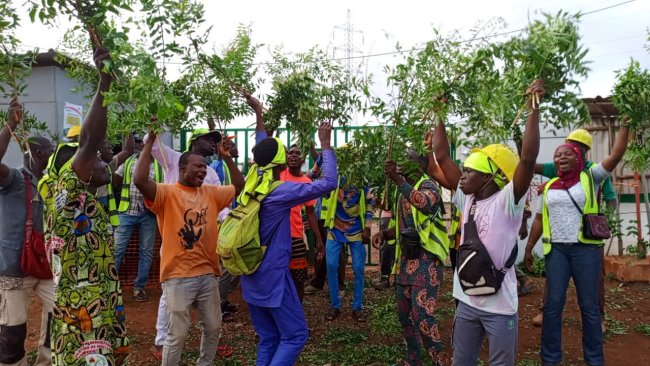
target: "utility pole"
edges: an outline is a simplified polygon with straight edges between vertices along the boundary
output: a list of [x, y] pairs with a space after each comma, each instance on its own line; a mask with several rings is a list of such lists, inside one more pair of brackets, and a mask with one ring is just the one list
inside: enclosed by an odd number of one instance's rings
[[[356, 55], [362, 55], [362, 53], [359, 49], [355, 48], [354, 37], [355, 33], [361, 35], [362, 45], [364, 41], [363, 32], [355, 29], [352, 23], [350, 10], [348, 8], [345, 23], [334, 27], [333, 36], [334, 41], [336, 42], [336, 33], [343, 33], [343, 44], [333, 46], [333, 58], [338, 58], [342, 58], [342, 65], [343, 64], [347, 73], [348, 81], [349, 82], [352, 76], [356, 74], [353, 65], [353, 57]], [[342, 57], [340, 55], [338, 51], [342, 51], [343, 55]]]

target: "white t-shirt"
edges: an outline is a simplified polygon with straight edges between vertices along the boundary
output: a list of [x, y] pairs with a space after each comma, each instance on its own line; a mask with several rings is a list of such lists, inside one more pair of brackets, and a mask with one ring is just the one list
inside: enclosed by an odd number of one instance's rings
[[[577, 243], [582, 217], [580, 213], [573, 203], [568, 193], [563, 189], [549, 189], [547, 193], [547, 203], [551, 236], [551, 243]], [[583, 210], [586, 202], [586, 197], [581, 183], [577, 182], [576, 184], [569, 188], [569, 192], [580, 208]], [[596, 188], [611, 174], [599, 164], [592, 166], [591, 170]], [[543, 194], [538, 196], [537, 208], [538, 212], [542, 213], [542, 200]]]
[[[524, 195], [516, 204], [514, 195], [513, 184], [509, 183], [500, 191], [485, 199], [476, 202], [475, 220], [479, 237], [489, 253], [494, 264], [499, 268], [504, 266], [518, 240], [518, 233], [522, 220], [526, 199]], [[514, 266], [507, 271], [500, 290], [496, 294], [487, 296], [469, 296], [464, 293], [458, 279], [457, 272], [454, 272], [453, 291], [453, 296], [460, 301], [472, 307], [486, 312], [504, 315], [512, 315], [517, 313], [518, 306], [517, 283]], [[462, 213], [463, 220], [469, 216], [469, 208], [474, 197], [473, 195], [465, 195], [459, 187], [454, 197], [454, 202]], [[461, 246], [464, 239], [464, 226], [461, 235]]]

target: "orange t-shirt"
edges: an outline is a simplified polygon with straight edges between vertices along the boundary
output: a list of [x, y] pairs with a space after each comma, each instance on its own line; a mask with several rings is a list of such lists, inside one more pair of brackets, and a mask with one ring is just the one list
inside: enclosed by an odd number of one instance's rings
[[[301, 211], [303, 206], [313, 207], [316, 203], [316, 199], [297, 206], [294, 206], [291, 210], [290, 220], [291, 232], [291, 238], [303, 238], [303, 231], [304, 227], [302, 217], [302, 213]], [[305, 175], [298, 177], [292, 175], [289, 171], [289, 169], [286, 169], [281, 172], [280, 176], [280, 180], [287, 182], [304, 183], [311, 183], [312, 181]]]
[[161, 283], [172, 278], [188, 278], [213, 273], [220, 276], [220, 269], [219, 258], [216, 251], [218, 235], [218, 213], [223, 209], [229, 206], [235, 195], [235, 187], [231, 185], [225, 186], [205, 185], [195, 188], [177, 184], [157, 184], [156, 196], [154, 201], [145, 200], [145, 205], [156, 214], [158, 225], [162, 238], [160, 278]]

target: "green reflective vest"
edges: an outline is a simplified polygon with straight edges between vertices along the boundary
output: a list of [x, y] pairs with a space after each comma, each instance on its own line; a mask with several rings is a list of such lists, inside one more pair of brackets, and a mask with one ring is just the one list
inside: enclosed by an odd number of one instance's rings
[[[340, 187], [340, 182], [341, 178], [339, 177], [338, 181], [337, 188], [331, 192], [328, 198], [322, 201], [321, 212], [321, 219], [325, 220], [324, 225], [327, 228], [334, 228], [334, 221], [336, 214], [336, 208], [338, 201], [338, 194]], [[365, 217], [366, 211], [365, 192], [362, 187], [360, 190], [359, 214], [361, 221], [361, 225], [362, 231], [365, 227]]]
[[448, 238], [449, 238], [449, 247], [450, 249], [455, 247], [456, 239], [456, 235], [458, 231], [460, 224], [460, 217], [461, 219], [460, 210], [455, 206], [457, 205], [452, 204], [451, 209], [450, 226]]
[[[449, 238], [443, 218], [442, 209], [435, 215], [427, 215], [419, 211], [415, 206], [411, 205], [411, 213], [418, 233], [421, 241], [422, 247], [427, 251], [435, 255], [444, 263], [449, 253]], [[400, 210], [397, 201], [394, 206], [394, 214], [396, 222], [395, 229], [396, 233], [395, 237], [399, 239], [399, 214]], [[401, 249], [400, 245], [396, 245], [396, 260], [393, 269], [393, 273], [397, 274], [399, 263], [399, 259], [401, 255]], [[417, 190], [423, 182], [430, 179], [427, 175], [423, 175], [413, 188]]]
[[[124, 176], [122, 184], [120, 203], [118, 211], [120, 213], [126, 212], [129, 208], [130, 204], [130, 188], [132, 180], [132, 168], [137, 159], [139, 155], [133, 155], [127, 159], [124, 164]], [[154, 159], [154, 167], [155, 181], [159, 183], [163, 182], [163, 172], [162, 168], [158, 162]], [[112, 187], [111, 190], [111, 198], [112, 196]]]
[[[115, 200], [115, 196], [113, 191], [112, 182], [109, 182], [107, 185], [108, 213], [111, 225], [115, 227], [119, 226], [119, 219], [116, 202]], [[109, 175], [112, 179], [112, 170], [109, 165], [108, 169], [109, 171]]]
[[[583, 209], [583, 214], [598, 214], [599, 210], [598, 199], [591, 169], [587, 169], [580, 173], [580, 183], [585, 194], [585, 205]], [[544, 186], [542, 201], [542, 223], [543, 227], [542, 240], [544, 247], [544, 254], [547, 255], [552, 250], [551, 241], [551, 233], [547, 203], [547, 193], [551, 184], [560, 178], [553, 178]], [[587, 244], [603, 245], [603, 241], [599, 240], [587, 239], [583, 237], [583, 233], [582, 222], [578, 232], [578, 239], [580, 243]]]

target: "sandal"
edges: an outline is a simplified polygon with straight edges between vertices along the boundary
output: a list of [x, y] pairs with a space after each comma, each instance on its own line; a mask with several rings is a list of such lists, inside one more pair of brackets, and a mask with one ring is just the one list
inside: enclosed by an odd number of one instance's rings
[[223, 358], [228, 358], [232, 356], [234, 352], [234, 349], [230, 346], [226, 344], [222, 344], [217, 347], [217, 355]]
[[325, 316], [325, 320], [330, 321], [332, 321], [336, 319], [340, 313], [340, 309], [334, 308], [330, 308], [330, 309], [326, 315]]
[[360, 323], [364, 323], [367, 321], [367, 317], [366, 316], [363, 312], [362, 310], [353, 310], [352, 314], [354, 319], [358, 322]]

